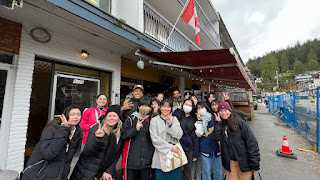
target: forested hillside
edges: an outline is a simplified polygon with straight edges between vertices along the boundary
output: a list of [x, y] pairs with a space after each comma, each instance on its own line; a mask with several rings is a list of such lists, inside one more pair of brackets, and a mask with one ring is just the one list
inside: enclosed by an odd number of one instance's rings
[[293, 75], [302, 73], [306, 71], [319, 70], [320, 52], [320, 42], [319, 38], [314, 40], [309, 40], [301, 45], [298, 41], [294, 47], [289, 47], [280, 50], [272, 51], [261, 57], [257, 57], [249, 60], [246, 65], [250, 69], [251, 73], [258, 77], [262, 77], [264, 83], [270, 82], [274, 82], [274, 76], [276, 75], [276, 71], [282, 74], [282, 80], [292, 79]]

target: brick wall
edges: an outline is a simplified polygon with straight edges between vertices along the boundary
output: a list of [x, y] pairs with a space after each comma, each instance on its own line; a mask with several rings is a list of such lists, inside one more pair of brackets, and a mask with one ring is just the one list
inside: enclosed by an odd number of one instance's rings
[[2, 18], [0, 18], [0, 50], [16, 54], [19, 54], [19, 50], [21, 34], [21, 28], [22, 28], [21, 24], [16, 23]]
[[[9, 134], [9, 141], [7, 145], [6, 160], [6, 169], [10, 169], [18, 171], [22, 171], [23, 167], [26, 138], [27, 129], [28, 123], [30, 98], [35, 55], [70, 63], [102, 69], [112, 72], [112, 80], [111, 99], [114, 103], [115, 93], [120, 93], [121, 56], [117, 54], [111, 54], [108, 50], [97, 47], [91, 46], [86, 43], [81, 42], [70, 39], [61, 35], [52, 33], [52, 38], [47, 44], [41, 44], [34, 41], [26, 31], [22, 31], [21, 37], [20, 52], [18, 59], [17, 71], [14, 92], [13, 108]], [[85, 61], [80, 56], [80, 52], [82, 49], [86, 49], [90, 55]]]

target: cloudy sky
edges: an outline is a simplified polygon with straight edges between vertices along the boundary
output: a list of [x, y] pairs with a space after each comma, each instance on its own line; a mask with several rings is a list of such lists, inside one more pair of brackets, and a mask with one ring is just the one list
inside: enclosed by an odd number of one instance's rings
[[220, 13], [227, 28], [244, 62], [247, 62], [249, 58], [253, 58], [255, 56], [261, 56], [267, 52], [295, 45], [297, 41], [304, 42], [309, 39], [320, 38], [320, 0], [211, 0], [216, 10]]

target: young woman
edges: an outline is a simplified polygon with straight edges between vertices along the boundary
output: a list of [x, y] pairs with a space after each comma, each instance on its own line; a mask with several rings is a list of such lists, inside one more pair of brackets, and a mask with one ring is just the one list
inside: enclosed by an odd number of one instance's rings
[[150, 101], [147, 97], [142, 97], [139, 102], [138, 106], [138, 110], [130, 115], [128, 119], [124, 121], [121, 137], [125, 141], [124, 150], [122, 153], [122, 157], [121, 168], [123, 168], [123, 180], [150, 180], [150, 175], [151, 165], [154, 148], [151, 141], [149, 129], [150, 123], [151, 118], [149, 117], [151, 108], [150, 107]]
[[236, 179], [250, 180], [252, 176], [254, 171], [259, 170], [260, 158], [258, 143], [255, 137], [247, 123], [232, 112], [230, 105], [225, 101], [219, 103], [218, 108], [218, 115], [215, 116], [216, 123], [214, 127], [214, 132], [211, 137], [215, 140], [221, 141], [221, 147], [222, 163], [226, 171], [226, 179], [229, 180], [238, 180]]
[[198, 103], [198, 99], [196, 95], [195, 94], [191, 94], [190, 96], [194, 103], [194, 107], [196, 108], [198, 107], [196, 107]]
[[159, 115], [160, 113], [160, 101], [158, 99], [154, 99], [153, 101], [152, 99], [151, 105], [152, 109], [151, 118], [152, 118]]
[[[159, 153], [165, 154], [171, 151], [177, 154], [178, 148], [174, 145], [180, 142], [179, 141], [183, 134], [180, 124], [177, 118], [171, 115], [172, 109], [172, 102], [165, 98], [160, 104], [160, 108], [161, 114], [155, 117], [151, 120], [150, 127], [150, 134], [152, 142], [155, 148], [152, 161], [152, 168], [156, 169], [155, 174], [157, 180], [180, 180], [180, 168], [177, 168], [169, 172], [162, 172], [161, 167]], [[166, 141], [168, 134], [169, 136], [169, 142]]]
[[[195, 110], [196, 112], [195, 106], [193, 100], [189, 99], [187, 99], [184, 103], [182, 107], [179, 105], [172, 115], [176, 117], [179, 121], [181, 125], [181, 127], [183, 131], [183, 135], [181, 139], [180, 138], [180, 143], [186, 155], [188, 160], [187, 164], [183, 166], [183, 179], [187, 180], [191, 179], [190, 180], [195, 178], [195, 174], [193, 168], [193, 161], [196, 161], [199, 156], [199, 139], [195, 134], [195, 123], [196, 119]], [[201, 179], [201, 175], [200, 173], [200, 177]]]
[[[222, 178], [222, 165], [218, 141], [214, 140], [212, 140], [211, 135], [214, 129], [215, 116], [208, 112], [207, 111], [206, 103], [200, 103], [202, 104], [198, 104], [197, 117], [198, 121], [202, 121], [202, 125], [200, 130], [201, 134], [200, 139], [200, 149], [202, 168], [202, 179], [205, 180], [211, 180], [211, 170], [213, 170], [213, 180], [221, 180]], [[197, 132], [197, 136], [199, 137], [199, 135]], [[198, 127], [197, 130], [198, 132]]]
[[90, 128], [95, 124], [99, 122], [99, 120], [100, 116], [105, 115], [108, 108], [107, 106], [108, 106], [107, 96], [103, 94], [101, 94], [97, 96], [96, 101], [96, 106], [94, 107], [92, 107], [84, 111], [83, 116], [79, 125], [83, 131], [83, 137], [82, 144], [85, 145]]
[[122, 152], [123, 148], [123, 142], [121, 139], [121, 134], [122, 122], [120, 119], [120, 105], [111, 105], [108, 109], [104, 118], [102, 122], [94, 125], [90, 130], [88, 135], [87, 142], [71, 176], [70, 180], [91, 180], [95, 178], [105, 180], [110, 180], [115, 179], [115, 166]]
[[190, 92], [185, 92], [184, 95], [184, 100], [186, 100], [190, 98]]
[[24, 171], [22, 180], [32, 180], [36, 179], [40, 180], [45, 179], [57, 179], [66, 180], [70, 170], [70, 164], [75, 153], [81, 142], [81, 136], [82, 138], [81, 130], [78, 124], [81, 119], [81, 112], [79, 108], [74, 105], [70, 105], [65, 109], [63, 114], [56, 119], [54, 119], [48, 122], [44, 129], [39, 142], [37, 144], [27, 164], [25, 171]]
[[156, 100], [157, 99], [161, 102], [164, 98], [164, 93], [159, 93], [158, 92], [157, 96]]
[[[215, 112], [210, 108], [212, 107], [212, 103], [215, 102], [217, 106], [219, 104], [217, 103], [216, 102], [216, 98], [213, 92], [210, 92], [206, 98], [206, 103], [207, 107], [210, 107], [206, 110], [212, 114]], [[216, 110], [217, 112], [217, 107]]]
[[209, 112], [213, 115], [218, 113], [218, 104], [219, 104], [217, 100], [212, 100], [211, 103], [210, 108], [207, 109], [208, 111]]

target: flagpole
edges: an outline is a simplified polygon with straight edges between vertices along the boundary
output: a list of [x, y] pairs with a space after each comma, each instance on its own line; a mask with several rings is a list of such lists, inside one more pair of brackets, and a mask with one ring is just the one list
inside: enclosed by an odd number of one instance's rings
[[171, 35], [173, 32], [177, 24], [177, 23], [179, 20], [182, 14], [186, 8], [190, 1], [191, 0], [187, 0], [187, 1], [179, 15], [171, 31], [170, 32], [168, 37], [163, 47], [162, 46], [161, 52], [164, 52], [164, 50], [168, 43], [169, 39], [171, 36]]

